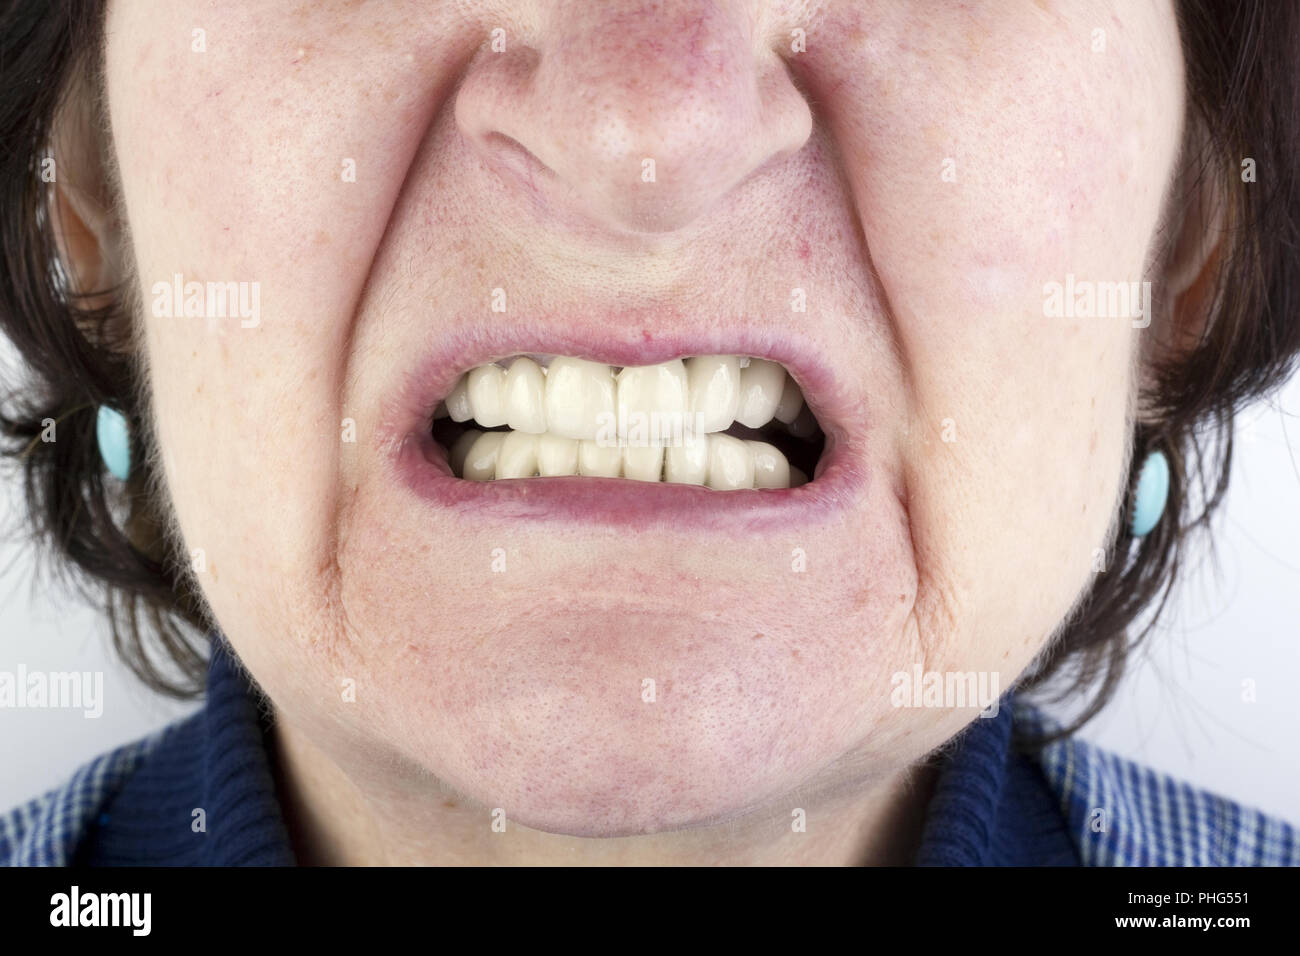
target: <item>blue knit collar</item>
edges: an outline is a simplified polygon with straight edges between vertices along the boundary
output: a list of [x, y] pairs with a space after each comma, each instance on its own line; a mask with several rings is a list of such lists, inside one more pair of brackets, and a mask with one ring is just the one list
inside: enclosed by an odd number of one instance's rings
[[923, 866], [1079, 866], [1079, 854], [1067, 831], [1059, 803], [1036, 761], [1016, 751], [1013, 745], [1016, 703], [1011, 692], [1002, 697], [995, 716], [978, 717], [955, 738], [944, 746], [937, 757], [939, 776], [928, 808], [916, 864]]
[[224, 639], [213, 639], [203, 709], [167, 732], [108, 803], [83, 847], [80, 862], [90, 865], [292, 866], [295, 862], [277, 796], [266, 744], [267, 723], [259, 709], [259, 699]]

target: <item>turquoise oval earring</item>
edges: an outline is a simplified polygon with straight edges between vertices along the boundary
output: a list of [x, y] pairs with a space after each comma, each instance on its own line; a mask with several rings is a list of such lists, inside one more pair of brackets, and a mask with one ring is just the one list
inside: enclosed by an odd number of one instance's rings
[[122, 413], [106, 405], [101, 405], [98, 410], [96, 432], [99, 452], [108, 471], [121, 481], [126, 481], [130, 471], [130, 440], [127, 422]]
[[1135, 491], [1131, 524], [1131, 530], [1134, 537], [1144, 537], [1158, 524], [1166, 507], [1170, 482], [1170, 474], [1168, 461], [1164, 453], [1154, 449], [1147, 456], [1143, 464]]

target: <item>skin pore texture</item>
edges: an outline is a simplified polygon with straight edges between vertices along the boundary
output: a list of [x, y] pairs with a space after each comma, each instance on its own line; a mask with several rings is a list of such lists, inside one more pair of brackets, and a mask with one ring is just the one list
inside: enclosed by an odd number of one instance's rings
[[[117, 235], [142, 287], [141, 329], [161, 464], [186, 552], [203, 549], [199, 583], [226, 637], [275, 706], [275, 762], [298, 851], [305, 862], [905, 862], [914, 848], [930, 780], [919, 761], [977, 716], [976, 707], [894, 707], [892, 674], [921, 671], [994, 673], [1005, 690], [1042, 649], [1085, 590], [1119, 511], [1145, 336], [1130, 318], [1047, 317], [1044, 284], [1148, 280], [1183, 140], [1183, 67], [1172, 6], [1165, 2], [630, 2], [116, 2], [107, 7], [106, 91], [128, 232]], [[768, 355], [792, 369], [835, 449], [842, 481], [811, 482], [768, 517], [630, 514], [625, 523], [419, 497], [399, 469], [400, 450], [430, 413], [411, 396], [500, 355], [532, 351], [582, 356]], [[258, 283], [260, 320], [156, 316], [152, 288], [179, 274], [185, 281]]]

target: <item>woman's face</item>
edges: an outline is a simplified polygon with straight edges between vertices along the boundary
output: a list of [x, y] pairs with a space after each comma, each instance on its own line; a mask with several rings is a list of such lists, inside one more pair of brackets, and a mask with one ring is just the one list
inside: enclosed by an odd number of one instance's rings
[[[283, 725], [344, 772], [373, 809], [419, 806], [440, 783], [526, 827], [582, 835], [631, 834], [697, 825], [765, 807], [789, 812], [842, 789], [865, 793], [899, 774], [974, 717], [971, 707], [897, 707], [898, 672], [977, 673], [1004, 690], [1039, 651], [1088, 585], [1119, 509], [1145, 319], [1054, 315], [1045, 286], [1144, 281], [1182, 138], [1184, 74], [1169, 2], [703, 2], [178, 2], [109, 4], [107, 96], [143, 304], [141, 319], [162, 463], [178, 526], [220, 627], [273, 701]], [[686, 356], [749, 355], [780, 362], [800, 384], [828, 444], [813, 482], [788, 491], [723, 491], [586, 477], [474, 483], [451, 476], [429, 438], [433, 408], [467, 369], [524, 352], [640, 367]], [[180, 282], [243, 283], [245, 312], [190, 317], [162, 291]]]

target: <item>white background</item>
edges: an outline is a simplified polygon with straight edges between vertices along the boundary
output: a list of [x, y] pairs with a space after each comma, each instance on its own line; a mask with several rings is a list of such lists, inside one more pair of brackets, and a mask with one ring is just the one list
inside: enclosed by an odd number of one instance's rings
[[[1242, 431], [1230, 494], [1217, 526], [1218, 569], [1204, 552], [1175, 595], [1175, 602], [1111, 706], [1081, 735], [1150, 766], [1300, 824], [1300, 379], [1295, 379], [1271, 404], [1247, 409], [1239, 419]], [[105, 704], [100, 719], [85, 719], [79, 711], [0, 709], [0, 810], [64, 781], [80, 763], [114, 746], [140, 736], [195, 707], [163, 701], [134, 681], [112, 657], [104, 627], [95, 612], [59, 588], [36, 587], [35, 554], [27, 543], [15, 540], [17, 483], [7, 474], [0, 479], [0, 670], [103, 671]], [[1255, 703], [1244, 701], [1246, 681], [1253, 681]]]

